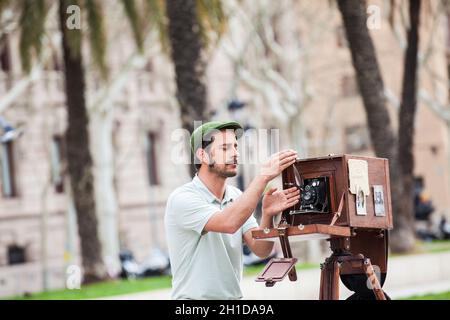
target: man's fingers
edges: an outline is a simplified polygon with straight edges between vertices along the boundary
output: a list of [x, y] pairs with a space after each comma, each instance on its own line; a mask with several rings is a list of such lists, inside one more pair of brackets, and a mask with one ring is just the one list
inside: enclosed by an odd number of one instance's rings
[[284, 189], [283, 192], [285, 192], [287, 195], [287, 193], [291, 193], [299, 190], [298, 189], [296, 186], [286, 189]]
[[292, 149], [284, 149], [286, 150], [282, 150], [277, 153], [279, 154], [294, 153], [296, 153], [296, 151]]
[[300, 193], [298, 190], [297, 192], [293, 192], [286, 195], [288, 200], [290, 200], [292, 198], [299, 198], [300, 194]]
[[287, 158], [292, 157], [297, 157], [297, 152], [293, 151], [286, 151], [288, 152], [281, 153], [279, 156], [279, 158], [280, 162]]
[[286, 194], [288, 194], [296, 191], [299, 189], [296, 187], [290, 187], [292, 188], [285, 189], [282, 191]]
[[291, 159], [295, 159], [297, 156], [297, 154], [287, 154], [289, 155], [284, 156], [286, 157], [280, 158], [279, 162], [281, 163], [286, 161], [290, 161]]
[[284, 170], [293, 164], [294, 164], [294, 160], [293, 162], [288, 163], [280, 167], [280, 171], [283, 171]]
[[297, 193], [297, 194], [301, 191], [296, 187], [294, 187], [289, 189], [283, 190], [286, 195], [288, 196], [292, 196], [292, 195]]
[[291, 155], [293, 156], [286, 157], [285, 159], [281, 160], [279, 164], [280, 166], [285, 164], [285, 163], [293, 161], [294, 161], [294, 163], [297, 156], [295, 155]]
[[287, 149], [275, 153], [270, 156], [270, 158], [274, 159], [278, 159], [277, 158], [281, 160], [288, 156], [295, 155], [293, 154], [297, 155], [297, 151], [291, 149]]
[[293, 160], [288, 162], [280, 166], [281, 171], [282, 171], [291, 165], [295, 163], [296, 160], [295, 159]]
[[273, 156], [271, 157], [275, 158], [279, 158], [284, 157], [284, 156], [289, 154], [292, 151], [290, 150], [284, 150], [280, 151], [271, 155]]
[[297, 153], [295, 150], [287, 149], [288, 150], [284, 150], [276, 153], [273, 155], [280, 158], [283, 158], [290, 155], [294, 154], [298, 154]]
[[295, 200], [294, 200], [286, 202], [285, 207], [284, 205], [284, 209], [291, 207], [299, 202], [299, 199]]

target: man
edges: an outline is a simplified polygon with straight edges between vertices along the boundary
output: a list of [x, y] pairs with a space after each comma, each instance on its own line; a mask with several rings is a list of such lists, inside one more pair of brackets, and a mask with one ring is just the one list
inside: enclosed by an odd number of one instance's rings
[[299, 192], [296, 187], [278, 192], [275, 188], [269, 189], [263, 199], [262, 218], [259, 226], [252, 214], [268, 182], [275, 178], [286, 168], [294, 163], [298, 153], [292, 150], [282, 151], [271, 156], [269, 160], [261, 165], [259, 174], [254, 178], [245, 192], [226, 184], [226, 178], [236, 176], [238, 158], [237, 139], [243, 130], [238, 122], [226, 122], [214, 121], [203, 124], [191, 134], [191, 147], [198, 162], [196, 175], [192, 181], [174, 190], [168, 199], [165, 216], [165, 226], [172, 272], [172, 299], [241, 299], [240, 281], [242, 277], [243, 261], [242, 247], [244, 242], [257, 255], [262, 258], [267, 257], [273, 249], [273, 241], [254, 241], [250, 231], [273, 227], [273, 217], [299, 201]]

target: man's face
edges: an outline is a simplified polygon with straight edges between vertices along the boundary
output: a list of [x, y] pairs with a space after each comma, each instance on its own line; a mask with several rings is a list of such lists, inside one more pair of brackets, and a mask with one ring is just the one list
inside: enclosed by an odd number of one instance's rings
[[229, 129], [219, 131], [212, 136], [213, 141], [206, 149], [208, 155], [210, 159], [210, 163], [208, 167], [209, 171], [218, 175], [222, 177], [233, 177], [237, 175], [238, 153], [237, 147], [238, 147], [236, 136], [234, 130]]

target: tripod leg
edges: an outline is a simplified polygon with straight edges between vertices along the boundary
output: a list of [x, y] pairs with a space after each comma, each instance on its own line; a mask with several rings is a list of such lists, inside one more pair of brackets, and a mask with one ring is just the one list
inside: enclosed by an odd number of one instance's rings
[[371, 260], [367, 258], [365, 259], [364, 260], [363, 266], [364, 272], [365, 272], [367, 277], [370, 281], [372, 286], [372, 289], [374, 293], [377, 300], [386, 300], [386, 297], [382, 289], [373, 267], [370, 261]]
[[326, 285], [325, 279], [327, 278], [326, 274], [326, 270], [325, 263], [324, 263], [320, 265], [321, 271], [320, 283], [319, 300], [325, 300], [326, 290], [327, 290]]
[[[280, 236], [280, 241], [284, 257], [287, 258], [292, 258], [292, 253], [290, 249], [290, 247], [285, 236]], [[288, 276], [291, 282], [292, 281], [296, 281], [297, 279], [297, 275], [296, 270], [294, 265], [290, 271], [289, 270]]]
[[321, 265], [321, 280], [319, 300], [339, 300], [339, 294], [339, 262], [332, 258], [328, 258], [325, 263]]
[[332, 277], [330, 281], [332, 283], [331, 288], [331, 299], [334, 300], [339, 300], [339, 283], [340, 265], [338, 261], [334, 261], [332, 267], [332, 271], [331, 275]]

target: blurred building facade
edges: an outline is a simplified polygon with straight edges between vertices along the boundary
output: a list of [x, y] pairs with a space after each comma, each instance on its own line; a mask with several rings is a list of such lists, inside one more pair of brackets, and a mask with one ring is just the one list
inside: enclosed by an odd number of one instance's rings
[[[66, 266], [80, 263], [74, 214], [64, 173], [64, 148], [63, 137], [66, 126], [66, 117], [60, 51], [50, 51], [51, 55], [36, 80], [31, 81], [0, 114], [13, 125], [24, 129], [23, 135], [2, 150], [0, 184], [2, 188], [0, 198], [0, 297], [42, 290], [44, 285], [50, 288], [64, 288]], [[260, 89], [236, 78], [234, 65], [226, 46], [232, 42], [226, 35], [209, 59], [207, 79], [211, 109], [216, 118], [234, 118], [251, 128], [280, 128], [280, 148], [296, 146], [302, 156], [317, 156], [344, 153], [372, 155], [365, 113], [358, 91], [339, 13], [335, 7], [330, 7], [327, 1], [298, 5], [286, 0], [279, 5], [292, 5], [293, 9], [279, 27], [285, 38], [277, 41], [282, 45], [292, 43], [290, 36], [310, 40], [303, 43], [300, 76], [291, 79], [282, 70], [290, 68], [289, 61], [280, 62], [279, 73], [291, 82], [293, 91], [302, 89], [300, 122], [304, 135], [302, 144], [297, 145], [297, 136], [283, 127], [266, 105]], [[121, 247], [130, 249], [139, 261], [143, 260], [153, 247], [166, 248], [163, 224], [165, 201], [172, 190], [189, 179], [186, 165], [173, 164], [174, 132], [180, 127], [171, 62], [160, 49], [149, 55], [142, 65], [126, 75], [124, 83], [108, 104], [106, 112], [92, 117], [108, 117], [112, 127], [113, 162], [114, 186], [118, 208], [118, 229]], [[424, 179], [426, 189], [439, 212], [450, 217], [449, 128], [445, 121], [419, 98], [415, 139], [415, 174]], [[391, 95], [388, 106], [395, 127], [397, 109], [395, 97], [400, 97], [403, 65], [403, 49], [384, 16], [380, 28], [370, 31], [375, 43], [385, 85]], [[4, 97], [27, 79], [20, 69], [17, 31], [3, 36], [0, 45], [0, 97]], [[427, 59], [434, 76], [447, 77], [446, 51], [447, 24], [441, 21], [436, 29], [423, 27], [421, 49], [425, 51], [430, 43], [434, 49]], [[110, 64], [113, 78], [125, 75], [122, 68], [133, 55], [134, 49], [129, 30], [119, 24], [111, 24]], [[244, 165], [240, 177], [232, 180], [233, 184], [245, 187], [255, 174], [255, 167]], [[424, 71], [420, 72], [420, 87], [434, 93], [436, 80]], [[231, 112], [226, 107], [229, 100], [239, 98], [246, 106], [237, 112]], [[92, 77], [89, 82], [88, 100], [93, 101], [98, 89]], [[242, 17], [236, 15], [230, 23], [230, 32], [241, 27]], [[97, 122], [91, 119], [94, 154], [98, 134]], [[316, 25], [295, 17], [308, 14], [316, 18]], [[297, 32], [283, 33], [287, 22]], [[96, 169], [106, 164], [94, 157]], [[383, 11], [386, 2], [374, 1]], [[317, 29], [322, 31], [314, 38], [308, 38]], [[240, 30], [244, 39], [248, 29]]]

